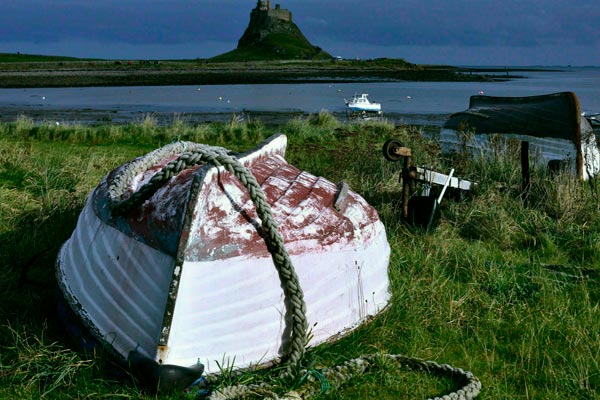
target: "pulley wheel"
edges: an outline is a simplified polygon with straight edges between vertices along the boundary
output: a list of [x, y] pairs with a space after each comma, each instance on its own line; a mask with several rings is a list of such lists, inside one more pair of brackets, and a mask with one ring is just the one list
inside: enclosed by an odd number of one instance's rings
[[396, 154], [396, 150], [404, 146], [399, 140], [395, 139], [388, 139], [383, 146], [383, 155], [387, 160], [392, 161], [396, 161], [400, 159], [402, 155]]

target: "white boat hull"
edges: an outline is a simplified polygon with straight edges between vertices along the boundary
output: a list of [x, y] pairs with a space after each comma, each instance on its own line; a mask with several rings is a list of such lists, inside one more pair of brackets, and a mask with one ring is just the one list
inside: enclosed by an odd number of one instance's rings
[[364, 106], [348, 104], [348, 108], [350, 111], [357, 112], [363, 112], [361, 111], [370, 112], [379, 112], [381, 111], [381, 107], [378, 103], [373, 103], [369, 106]]
[[[219, 372], [219, 364], [244, 368], [255, 365], [276, 361], [283, 352], [286, 325], [284, 300], [277, 273], [268, 257], [259, 263], [253, 259], [242, 257], [211, 262], [185, 262], [180, 287], [169, 339], [169, 348], [163, 355], [163, 362], [178, 365], [193, 365], [199, 358], [208, 373]], [[382, 229], [376, 240], [363, 250], [349, 249], [336, 252], [304, 254], [291, 256], [304, 293], [311, 338], [309, 345], [314, 346], [333, 339], [357, 326], [380, 311], [388, 304], [389, 298], [387, 271], [373, 267], [373, 260], [381, 260], [381, 255], [390, 251]]]
[[[72, 236], [62, 248], [57, 261], [57, 277], [65, 299], [94, 337], [124, 360], [134, 350], [158, 363], [189, 367], [201, 361], [208, 373], [219, 372], [219, 364], [242, 368], [276, 362], [285, 352], [288, 336], [284, 298], [277, 272], [263, 241], [256, 230], [256, 216], [246, 193], [236, 178], [222, 168], [206, 167], [177, 176], [134, 213], [135, 220], [107, 218], [102, 196], [107, 184], [106, 180], [90, 196]], [[285, 148], [285, 136], [280, 136], [263, 147], [263, 152], [248, 153], [241, 159], [248, 164], [256, 163], [252, 170], [267, 195], [304, 293], [312, 346], [336, 338], [354, 328], [383, 309], [390, 299], [387, 271], [390, 251], [384, 227], [374, 210], [359, 195], [349, 191], [345, 200], [333, 207], [336, 185], [288, 165], [280, 155]], [[153, 174], [149, 172], [134, 178], [134, 185], [139, 186]], [[181, 236], [173, 242], [171, 225], [181, 227]], [[196, 175], [191, 193], [186, 195], [192, 173]], [[180, 202], [169, 206], [161, 204], [168, 199]], [[168, 231], [156, 233], [151, 227], [162, 227]], [[181, 218], [179, 225], [172, 222]]]
[[103, 343], [109, 343], [116, 353], [126, 358], [129, 351], [136, 349], [151, 359], [155, 356], [157, 341], [159, 337], [173, 269], [175, 262], [174, 258], [135, 239], [106, 224], [97, 217], [93, 209], [91, 195], [80, 216], [74, 234], [62, 247], [58, 257], [57, 276], [63, 295], [95, 339]]

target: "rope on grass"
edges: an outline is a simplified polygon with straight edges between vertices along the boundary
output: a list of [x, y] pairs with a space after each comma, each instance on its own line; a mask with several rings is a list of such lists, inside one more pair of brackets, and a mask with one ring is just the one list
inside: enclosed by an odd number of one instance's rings
[[[302, 390], [290, 391], [280, 398], [268, 384], [235, 385], [216, 389], [209, 396], [209, 400], [223, 400], [234, 399], [251, 394], [274, 399], [296, 399], [309, 398], [337, 387], [385, 360], [392, 360], [400, 367], [448, 377], [462, 385], [457, 391], [436, 399], [470, 400], [475, 398], [481, 390], [481, 381], [470, 372], [450, 366], [403, 355], [373, 354], [350, 360], [338, 366], [321, 371], [307, 370], [300, 370], [300, 366], [307, 342], [307, 332], [306, 307], [298, 278], [264, 193], [252, 173], [239, 162], [236, 157], [224, 148], [186, 142], [179, 142], [164, 147], [134, 161], [118, 173], [109, 187], [109, 207], [116, 212], [124, 213], [140, 205], [171, 178], [183, 170], [198, 165], [210, 164], [223, 167], [236, 176], [246, 188], [262, 224], [262, 236], [271, 255], [279, 276], [292, 320], [290, 345], [283, 359], [284, 370], [283, 377], [294, 378], [301, 384], [307, 382], [309, 386]], [[145, 171], [165, 157], [173, 156], [182, 153], [179, 157], [167, 164], [145, 184], [127, 198], [122, 199], [134, 177]], [[219, 378], [211, 377], [205, 381], [210, 385], [215, 384]], [[310, 385], [318, 381], [321, 385]]]
[[206, 399], [211, 400], [231, 400], [241, 398], [248, 395], [259, 396], [263, 398], [287, 400], [309, 399], [326, 392], [330, 388], [335, 389], [354, 378], [376, 367], [381, 368], [386, 361], [394, 362], [398, 368], [409, 370], [426, 372], [435, 375], [444, 376], [461, 385], [460, 388], [451, 393], [438, 397], [427, 399], [431, 400], [471, 400], [477, 397], [481, 389], [481, 381], [470, 372], [444, 364], [439, 364], [435, 362], [396, 354], [369, 354], [346, 362], [333, 368], [326, 369], [317, 373], [305, 370], [302, 371], [303, 377], [300, 383], [307, 382], [304, 388], [290, 391], [282, 395], [277, 395], [273, 388], [266, 384], [238, 385], [230, 386], [213, 391]]

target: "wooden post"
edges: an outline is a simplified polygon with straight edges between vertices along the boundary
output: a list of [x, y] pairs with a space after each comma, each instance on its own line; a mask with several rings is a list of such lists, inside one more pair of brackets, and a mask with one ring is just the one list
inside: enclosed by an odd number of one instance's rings
[[411, 189], [411, 185], [412, 179], [409, 168], [411, 156], [410, 157], [410, 150], [407, 155], [404, 156], [404, 161], [402, 173], [403, 184], [402, 191], [402, 216], [404, 219], [408, 218], [408, 205]]

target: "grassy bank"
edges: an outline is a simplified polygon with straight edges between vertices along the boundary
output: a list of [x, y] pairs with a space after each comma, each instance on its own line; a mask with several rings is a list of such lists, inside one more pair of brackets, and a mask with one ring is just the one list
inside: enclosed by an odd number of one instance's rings
[[18, 58], [0, 54], [0, 87], [9, 88], [34, 87], [112, 86], [236, 84], [263, 83], [336, 82], [399, 80], [424, 81], [486, 81], [509, 78], [506, 73], [497, 75], [491, 74], [474, 74], [449, 66], [422, 66], [409, 63], [401, 59], [352, 60], [295, 60], [273, 61], [239, 61], [235, 62], [204, 60], [77, 60], [29, 57], [22, 56]]
[[[500, 152], [485, 161], [443, 155], [434, 139], [425, 138], [418, 129], [381, 122], [362, 124], [341, 124], [327, 113], [291, 120], [277, 129], [289, 135], [288, 160], [293, 165], [334, 182], [344, 180], [377, 209], [385, 225], [392, 252], [389, 270], [393, 304], [383, 313], [339, 342], [309, 350], [305, 360], [314, 368], [330, 366], [366, 353], [400, 353], [450, 364], [473, 372], [483, 383], [482, 399], [531, 399], [600, 398], [600, 286], [600, 220], [597, 182], [581, 183], [566, 175], [551, 176], [539, 168], [532, 171], [532, 187], [526, 201], [522, 201], [519, 156]], [[192, 126], [176, 121], [169, 127], [158, 127], [151, 117], [134, 125], [90, 127], [34, 123], [25, 117], [14, 123], [0, 124], [0, 326], [0, 399], [157, 398], [140, 392], [129, 380], [116, 379], [111, 361], [101, 354], [86, 356], [74, 351], [58, 320], [55, 309], [54, 262], [59, 246], [70, 236], [87, 196], [108, 171], [128, 160], [174, 140], [189, 140], [241, 150], [249, 149], [275, 131], [255, 121]], [[381, 154], [382, 143], [393, 136], [414, 149], [414, 161], [443, 171], [456, 168], [455, 175], [479, 182], [478, 189], [462, 202], [443, 200], [441, 225], [430, 235], [411, 229], [400, 222], [398, 175], [402, 164], [386, 161]], [[453, 388], [450, 381], [420, 373], [404, 371], [386, 363], [380, 368], [353, 380], [345, 387], [320, 397], [326, 399], [386, 399], [434, 397]], [[243, 377], [247, 381], [269, 378], [262, 374]], [[187, 398], [183, 393], [158, 398], [173, 399]]]

